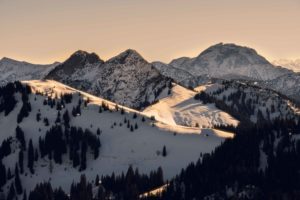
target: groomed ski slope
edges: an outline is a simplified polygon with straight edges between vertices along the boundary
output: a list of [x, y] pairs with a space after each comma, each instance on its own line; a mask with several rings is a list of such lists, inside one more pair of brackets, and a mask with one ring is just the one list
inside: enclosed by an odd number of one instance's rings
[[[130, 165], [138, 168], [141, 173], [147, 173], [161, 166], [164, 172], [164, 176], [167, 180], [176, 175], [191, 162], [195, 161], [199, 158], [201, 153], [210, 153], [219, 145], [224, 141], [224, 137], [232, 137], [232, 134], [220, 131], [216, 131], [211, 129], [204, 129], [200, 130], [182, 126], [172, 126], [158, 122], [153, 127], [153, 121], [147, 117], [145, 122], [141, 121], [142, 115], [138, 114], [137, 118], [133, 120], [133, 109], [124, 108], [126, 114], [122, 115], [120, 111], [107, 111], [100, 113], [98, 104], [102, 103], [103, 99], [81, 92], [80, 96], [84, 98], [88, 97], [91, 101], [87, 107], [82, 107], [80, 116], [74, 117], [70, 115], [71, 118], [70, 125], [90, 129], [94, 134], [99, 127], [102, 131], [100, 138], [101, 142], [100, 155], [98, 159], [94, 160], [92, 154], [87, 153], [87, 170], [79, 172], [78, 168], [73, 168], [66, 153], [62, 166], [52, 162], [53, 166], [52, 174], [50, 171], [48, 157], [39, 160], [34, 164], [35, 174], [31, 175], [27, 167], [27, 152], [24, 153], [24, 167], [25, 173], [21, 176], [22, 184], [28, 192], [33, 189], [36, 184], [45, 181], [50, 181], [53, 187], [62, 187], [65, 191], [69, 191], [71, 183], [79, 180], [81, 174], [85, 174], [89, 180], [94, 180], [97, 174], [101, 175], [105, 175], [113, 173], [118, 174], [126, 171]], [[57, 115], [57, 110], [48, 106], [43, 105], [43, 101], [47, 97], [33, 94], [29, 96], [32, 109], [28, 117], [24, 119], [19, 125], [25, 133], [25, 137], [27, 144], [31, 137], [33, 141], [34, 148], [38, 148], [38, 137], [44, 137], [46, 131], [53, 125]], [[33, 91], [45, 92], [54, 96], [60, 93], [75, 93], [71, 104], [66, 104], [61, 113], [68, 109], [70, 113], [73, 106], [77, 105], [79, 97], [78, 93], [79, 91], [54, 81], [23, 81], [24, 84], [28, 84], [32, 87]], [[21, 96], [17, 96], [18, 102], [15, 108], [6, 118], [2, 112], [0, 115], [0, 142], [11, 136], [15, 137], [16, 120], [19, 112], [22, 106]], [[18, 158], [19, 147], [15, 142], [12, 154], [3, 159], [3, 163], [13, 171]], [[138, 128], [132, 132], [128, 129], [124, 123], [125, 116], [133, 124], [138, 123]], [[41, 118], [47, 117], [51, 126], [45, 127], [43, 121], [37, 122], [36, 115], [40, 108]], [[167, 150], [167, 156], [163, 157], [161, 153], [164, 145]], [[110, 107], [115, 108], [114, 103], [110, 102]], [[177, 130], [175, 135], [171, 128]], [[7, 183], [6, 188], [8, 189], [10, 183]]]
[[[169, 125], [173, 126], [177, 126], [179, 125], [184, 126], [195, 127], [197, 123], [200, 128], [210, 128], [214, 125], [232, 125], [236, 126], [239, 122], [227, 113], [223, 111], [218, 109], [212, 104], [203, 104], [199, 101], [193, 99], [197, 92], [187, 89], [179, 85], [174, 85], [169, 96], [161, 99], [155, 104], [151, 105], [144, 110], [143, 113], [148, 116], [155, 116], [155, 119]], [[197, 91], [205, 90], [207, 86], [196, 87]]]

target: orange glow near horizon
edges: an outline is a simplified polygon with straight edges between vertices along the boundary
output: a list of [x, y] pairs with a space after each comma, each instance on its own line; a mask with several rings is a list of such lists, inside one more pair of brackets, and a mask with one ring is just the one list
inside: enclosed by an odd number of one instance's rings
[[13, 0], [0, 0], [0, 58], [5, 57], [41, 64], [50, 63], [57, 61], [62, 62], [78, 49], [97, 53], [101, 59], [106, 60], [129, 48], [137, 50], [149, 62], [157, 60], [167, 62], [175, 58], [184, 56], [195, 57], [202, 51], [210, 46], [220, 42], [227, 43], [234, 43], [242, 46], [246, 46], [256, 49], [258, 53], [270, 60], [282, 58], [295, 59], [300, 58], [300, 0], [255, 0], [251, 1], [231, 0], [213, 0], [209, 1], [199, 0], [167, 0], [163, 1], [155, 0], [148, 1], [144, 0], [75, 0], [71, 1], [63, 0]]

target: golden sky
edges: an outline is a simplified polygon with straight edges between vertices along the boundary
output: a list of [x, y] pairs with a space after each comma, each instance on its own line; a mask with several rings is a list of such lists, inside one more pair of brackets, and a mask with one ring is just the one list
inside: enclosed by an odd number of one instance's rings
[[219, 42], [234, 43], [251, 47], [270, 60], [281, 58], [300, 59], [300, 0], [0, 0], [0, 57], [9, 57], [20, 60], [24, 60], [35, 63], [51, 63], [55, 61], [62, 61], [75, 51], [79, 49], [97, 53], [101, 58], [105, 60], [129, 48], [137, 50], [149, 61], [158, 60], [168, 62], [172, 59], [183, 56], [194, 57], [206, 48]]

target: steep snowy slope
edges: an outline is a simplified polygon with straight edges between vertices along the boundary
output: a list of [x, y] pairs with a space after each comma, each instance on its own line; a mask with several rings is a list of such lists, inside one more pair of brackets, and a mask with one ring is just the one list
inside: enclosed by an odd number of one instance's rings
[[49, 72], [51, 70], [59, 63], [57, 63], [46, 65], [40, 65], [32, 64], [25, 62], [18, 61], [8, 58], [2, 58], [0, 61], [0, 85], [3, 85], [9, 82], [12, 82], [18, 80], [23, 80], [40, 79], [44, 78]]
[[280, 66], [291, 70], [295, 72], [300, 72], [300, 59], [295, 60], [283, 59], [278, 59], [280, 60], [276, 60], [271, 63], [276, 66]]
[[[138, 114], [135, 118], [133, 114], [138, 112], [130, 109], [124, 108], [124, 114], [120, 106], [117, 111], [114, 104], [99, 98], [91, 96], [85, 93], [80, 93], [72, 88], [53, 81], [25, 81], [24, 84], [29, 84], [37, 95], [31, 93], [28, 97], [31, 107], [28, 117], [23, 118], [21, 122], [17, 124], [17, 116], [23, 104], [19, 93], [14, 96], [18, 102], [13, 110], [5, 117], [3, 111], [0, 115], [0, 130], [5, 130], [0, 135], [0, 143], [10, 137], [12, 153], [2, 159], [2, 163], [13, 172], [18, 159], [19, 147], [19, 143], [15, 136], [16, 129], [17, 125], [24, 131], [26, 144], [32, 139], [34, 149], [38, 150], [39, 157], [37, 161], [34, 161], [34, 174], [30, 173], [27, 167], [27, 149], [24, 153], [24, 173], [20, 175], [23, 187], [29, 192], [37, 183], [49, 180], [54, 187], [60, 186], [68, 192], [70, 184], [74, 181], [78, 181], [81, 174], [86, 174], [87, 178], [91, 180], [95, 178], [96, 174], [103, 175], [113, 173], [119, 174], [123, 171], [126, 171], [129, 165], [136, 167], [142, 172], [148, 173], [160, 166], [163, 168], [165, 177], [170, 178], [180, 172], [181, 168], [198, 158], [200, 153], [210, 152], [225, 139], [218, 136], [224, 133], [208, 129], [203, 129], [201, 133], [195, 134], [174, 134], [156, 126], [153, 126], [153, 120], [146, 118], [143, 122], [142, 115]], [[48, 157], [41, 158], [39, 148], [39, 137], [44, 138], [47, 131], [54, 125], [58, 125], [64, 127], [63, 122], [57, 122], [58, 111], [58, 107], [62, 116], [68, 110], [70, 114], [70, 126], [80, 127], [83, 129], [89, 129], [94, 135], [99, 127], [101, 134], [97, 136], [101, 141], [100, 156], [94, 161], [92, 153], [87, 152], [87, 168], [80, 172], [77, 167], [74, 168], [68, 158], [68, 154], [64, 154], [62, 164], [58, 164], [53, 161], [49, 161]], [[71, 103], [59, 104], [60, 100], [56, 99], [56, 105], [53, 106], [45, 104], [45, 100], [50, 98], [46, 96], [61, 96], [61, 94], [70, 92], [74, 94]], [[72, 108], [77, 106], [80, 98], [83, 102], [89, 99], [89, 104], [82, 103], [80, 107], [80, 114], [71, 115]], [[103, 111], [99, 114], [99, 104], [103, 105], [103, 101], [110, 107], [111, 111]], [[167, 152], [167, 156], [163, 157], [161, 153], [163, 146], [166, 146]], [[49, 120], [49, 125], [45, 127], [45, 118]], [[37, 121], [37, 114], [40, 114], [41, 121]], [[131, 124], [134, 128], [128, 128], [127, 123]], [[8, 189], [9, 183], [4, 187], [4, 191]], [[41, 95], [43, 92], [45, 96]]]
[[146, 108], [142, 113], [151, 116], [155, 116], [155, 120], [156, 119], [170, 125], [178, 125], [196, 127], [194, 126], [203, 127], [212, 127], [215, 125], [231, 125], [236, 126], [238, 123], [238, 121], [228, 114], [218, 109], [212, 104], [204, 104], [194, 99], [197, 92], [190, 90], [176, 84], [171, 90], [169, 95], [166, 97], [161, 99], [156, 103]]
[[173, 67], [170, 65], [160, 62], [153, 62], [154, 67], [163, 75], [167, 77], [169, 77], [175, 80], [179, 83], [184, 81], [190, 79], [194, 78], [194, 76], [188, 72], [184, 70]]

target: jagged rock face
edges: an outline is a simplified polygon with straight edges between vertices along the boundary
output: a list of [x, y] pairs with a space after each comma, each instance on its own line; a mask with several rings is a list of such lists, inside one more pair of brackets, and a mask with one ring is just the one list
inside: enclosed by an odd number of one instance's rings
[[54, 67], [58, 65], [58, 63], [55, 63], [47, 65], [40, 65], [32, 64], [15, 60], [8, 58], [2, 58], [0, 61], [0, 85], [3, 85], [9, 82], [13, 82], [19, 80], [19, 81], [24, 80], [41, 79], [45, 77]]
[[71, 76], [78, 71], [83, 70], [83, 68], [88, 66], [89, 65], [99, 65], [103, 64], [103, 61], [94, 53], [88, 53], [84, 51], [78, 50], [80, 51], [77, 51], [73, 54], [63, 63], [58, 66], [49, 73], [46, 77], [48, 79], [57, 79], [59, 78], [64, 80], [68, 79], [68, 76]]
[[46, 78], [49, 79], [53, 79], [62, 82], [71, 86], [99, 96], [130, 107], [140, 109], [154, 101], [161, 91], [169, 85], [170, 79], [163, 76], [149, 63], [145, 60], [135, 51], [130, 49], [105, 62], [101, 60], [95, 55], [84, 53], [84, 57], [81, 52], [78, 57], [77, 52], [71, 56], [68, 60], [51, 72]]
[[168, 83], [170, 80], [161, 75], [155, 68], [141, 57], [136, 51], [132, 50], [127, 50], [119, 55], [107, 61], [99, 70], [99, 71], [95, 77], [96, 81], [94, 85], [94, 89], [97, 94], [101, 95], [106, 98], [125, 105], [135, 108], [140, 108], [145, 106], [154, 101], [162, 90], [167, 87]]

